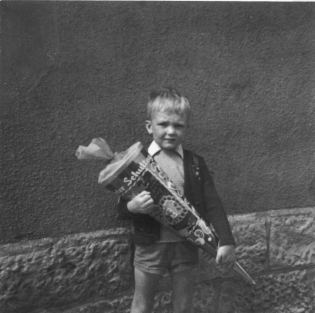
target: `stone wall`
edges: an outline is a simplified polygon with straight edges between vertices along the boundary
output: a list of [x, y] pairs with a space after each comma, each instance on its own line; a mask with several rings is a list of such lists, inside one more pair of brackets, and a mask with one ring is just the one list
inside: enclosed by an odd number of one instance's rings
[[[128, 241], [129, 228], [118, 228], [109, 230], [56, 238], [47, 238], [0, 246], [0, 313], [83, 313], [128, 312], [132, 298], [133, 280]], [[283, 313], [287, 312], [298, 313], [312, 313], [315, 308], [315, 208], [280, 210], [233, 216], [229, 217], [237, 243], [237, 251], [238, 261], [255, 280], [257, 285], [251, 286], [236, 274], [232, 273], [223, 274], [213, 265], [213, 260], [202, 252], [195, 291], [195, 312], [214, 313]], [[155, 312], [171, 312], [169, 276], [164, 276], [157, 290]]]

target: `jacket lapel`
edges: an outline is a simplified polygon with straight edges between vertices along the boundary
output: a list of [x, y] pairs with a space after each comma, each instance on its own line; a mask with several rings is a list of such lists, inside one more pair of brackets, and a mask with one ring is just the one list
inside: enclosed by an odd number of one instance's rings
[[184, 190], [185, 197], [187, 198], [189, 202], [193, 202], [193, 198], [192, 177], [191, 173], [192, 161], [192, 156], [190, 151], [186, 150], [184, 150], [184, 177], [185, 181]]

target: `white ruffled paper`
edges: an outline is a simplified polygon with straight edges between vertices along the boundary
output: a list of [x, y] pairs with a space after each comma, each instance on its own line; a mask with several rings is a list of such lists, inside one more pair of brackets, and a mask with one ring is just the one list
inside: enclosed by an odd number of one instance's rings
[[80, 160], [91, 159], [98, 159], [110, 162], [115, 156], [115, 153], [112, 152], [109, 146], [104, 139], [100, 138], [94, 138], [88, 146], [79, 146], [75, 154], [78, 159]]

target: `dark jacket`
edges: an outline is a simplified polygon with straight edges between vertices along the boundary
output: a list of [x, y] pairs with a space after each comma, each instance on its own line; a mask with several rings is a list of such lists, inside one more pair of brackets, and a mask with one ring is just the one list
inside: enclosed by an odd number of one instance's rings
[[[193, 206], [200, 215], [208, 224], [211, 223], [219, 238], [221, 246], [235, 243], [226, 214], [220, 199], [216, 191], [212, 177], [207, 167], [203, 158], [188, 150], [184, 150], [184, 173], [185, 177], [184, 194], [187, 199]], [[130, 218], [133, 220], [134, 226], [134, 232], [132, 241], [137, 244], [149, 244], [159, 240], [160, 232], [160, 223], [149, 215], [145, 214], [132, 214], [127, 208], [127, 203], [124, 199], [120, 198], [117, 205], [118, 216], [123, 219]]]

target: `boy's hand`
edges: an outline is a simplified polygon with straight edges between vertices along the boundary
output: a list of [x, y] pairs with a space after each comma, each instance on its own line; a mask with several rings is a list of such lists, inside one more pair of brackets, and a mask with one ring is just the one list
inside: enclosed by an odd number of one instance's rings
[[143, 191], [132, 199], [132, 200], [127, 203], [127, 206], [128, 210], [132, 213], [134, 213], [149, 214], [153, 207], [153, 200], [150, 194], [151, 193], [147, 191]]
[[217, 252], [216, 261], [216, 263], [220, 265], [224, 272], [225, 271], [232, 269], [235, 261], [236, 260], [235, 247], [234, 245], [227, 245], [219, 247], [219, 248]]

